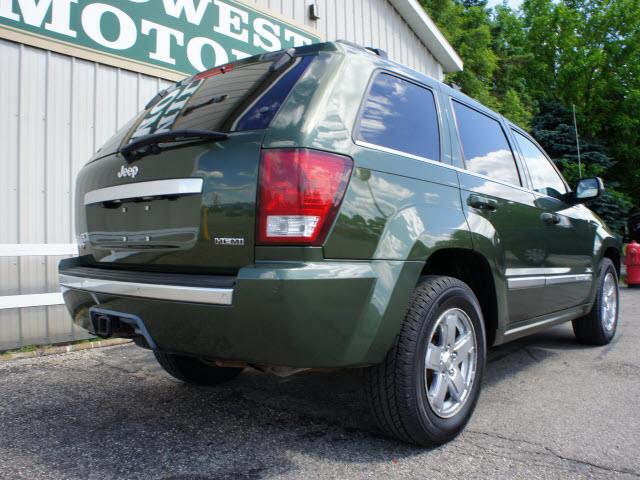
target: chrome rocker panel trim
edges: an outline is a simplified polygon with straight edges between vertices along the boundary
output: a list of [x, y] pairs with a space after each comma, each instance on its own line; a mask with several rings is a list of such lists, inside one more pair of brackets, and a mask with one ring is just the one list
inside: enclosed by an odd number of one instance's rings
[[574, 274], [572, 275], [538, 276], [532, 277], [524, 277], [508, 278], [507, 282], [509, 290], [512, 290], [541, 287], [551, 285], [556, 285], [570, 283], [591, 282], [593, 278], [592, 274]]
[[579, 317], [587, 313], [590, 307], [589, 305], [582, 305], [575, 307], [551, 314], [543, 316], [543, 318], [537, 321], [523, 325], [517, 326], [507, 329], [504, 333], [504, 337], [510, 340], [519, 337], [527, 335], [554, 325], [563, 323]]

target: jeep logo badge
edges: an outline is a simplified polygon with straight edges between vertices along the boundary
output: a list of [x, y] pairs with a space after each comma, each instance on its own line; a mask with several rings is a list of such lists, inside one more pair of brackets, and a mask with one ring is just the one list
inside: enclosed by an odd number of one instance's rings
[[117, 177], [119, 178], [123, 178], [128, 177], [135, 178], [139, 170], [137, 166], [129, 167], [125, 167], [123, 164], [120, 169], [117, 173]]

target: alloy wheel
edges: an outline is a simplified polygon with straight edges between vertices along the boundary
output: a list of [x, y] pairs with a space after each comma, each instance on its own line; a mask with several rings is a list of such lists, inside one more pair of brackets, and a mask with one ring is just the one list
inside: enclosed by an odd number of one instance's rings
[[608, 271], [603, 282], [601, 304], [601, 316], [604, 329], [609, 332], [613, 330], [617, 321], [618, 299], [618, 290], [616, 280], [614, 274]]
[[435, 323], [430, 335], [425, 358], [425, 388], [428, 401], [435, 414], [442, 418], [450, 418], [460, 411], [468, 398], [475, 378], [477, 359], [476, 337], [472, 322], [468, 315], [462, 310], [458, 308], [451, 308], [442, 313]]

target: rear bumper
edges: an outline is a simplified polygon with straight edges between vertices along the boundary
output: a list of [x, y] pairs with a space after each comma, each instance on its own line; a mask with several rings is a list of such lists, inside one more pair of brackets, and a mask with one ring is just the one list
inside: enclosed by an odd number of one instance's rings
[[229, 281], [219, 276], [187, 275], [167, 275], [150, 273], [142, 274], [135, 272], [122, 272], [83, 267], [67, 269], [59, 273], [59, 282], [62, 288], [78, 290], [111, 295], [172, 301], [218, 305], [232, 305], [234, 280]]
[[96, 308], [138, 317], [159, 350], [225, 360], [296, 367], [334, 367], [366, 365], [380, 362], [390, 347], [399, 329], [408, 299], [421, 271], [421, 262], [379, 261], [343, 261], [260, 263], [241, 269], [236, 277], [214, 277], [198, 275], [183, 275], [145, 274], [80, 267], [78, 258], [60, 262], [60, 277], [65, 303], [75, 323], [91, 331], [90, 310]]

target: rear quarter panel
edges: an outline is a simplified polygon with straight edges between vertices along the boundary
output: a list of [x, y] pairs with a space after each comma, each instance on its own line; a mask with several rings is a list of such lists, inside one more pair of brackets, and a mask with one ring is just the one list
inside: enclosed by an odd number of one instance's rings
[[[399, 65], [394, 65], [372, 54], [367, 54], [343, 44], [338, 44], [337, 51], [329, 53], [322, 52], [294, 88], [272, 123], [264, 138], [263, 148], [301, 147], [318, 149], [350, 156], [354, 162], [354, 170], [337, 219], [324, 247], [324, 257], [329, 258], [425, 261], [434, 250], [447, 247], [470, 248], [471, 243], [460, 200], [458, 175], [456, 171], [438, 162], [424, 161], [356, 145], [354, 131], [362, 101], [373, 73], [379, 69], [390, 70], [417, 81], [437, 91], [439, 83]], [[447, 130], [441, 118], [441, 158], [449, 158], [450, 148]]]
[[[365, 358], [375, 363], [381, 360], [397, 335], [411, 294], [419, 278], [427, 258], [441, 248], [472, 248], [471, 240], [461, 204], [457, 171], [437, 162], [425, 161], [356, 144], [354, 140], [354, 129], [362, 101], [372, 75], [377, 69], [390, 67], [375, 55], [349, 54], [349, 47], [340, 46], [337, 52], [320, 55], [298, 83], [272, 123], [264, 139], [263, 148], [301, 147], [317, 149], [350, 156], [354, 162], [354, 169], [337, 218], [323, 248], [324, 259], [373, 261], [377, 269], [377, 279], [371, 294], [371, 305], [360, 324], [361, 332], [353, 336], [354, 341], [374, 335], [370, 350]], [[394, 65], [390, 70], [403, 74], [437, 90], [437, 82], [424, 78], [415, 78], [416, 73]], [[450, 147], [446, 129], [441, 129], [443, 159]]]

